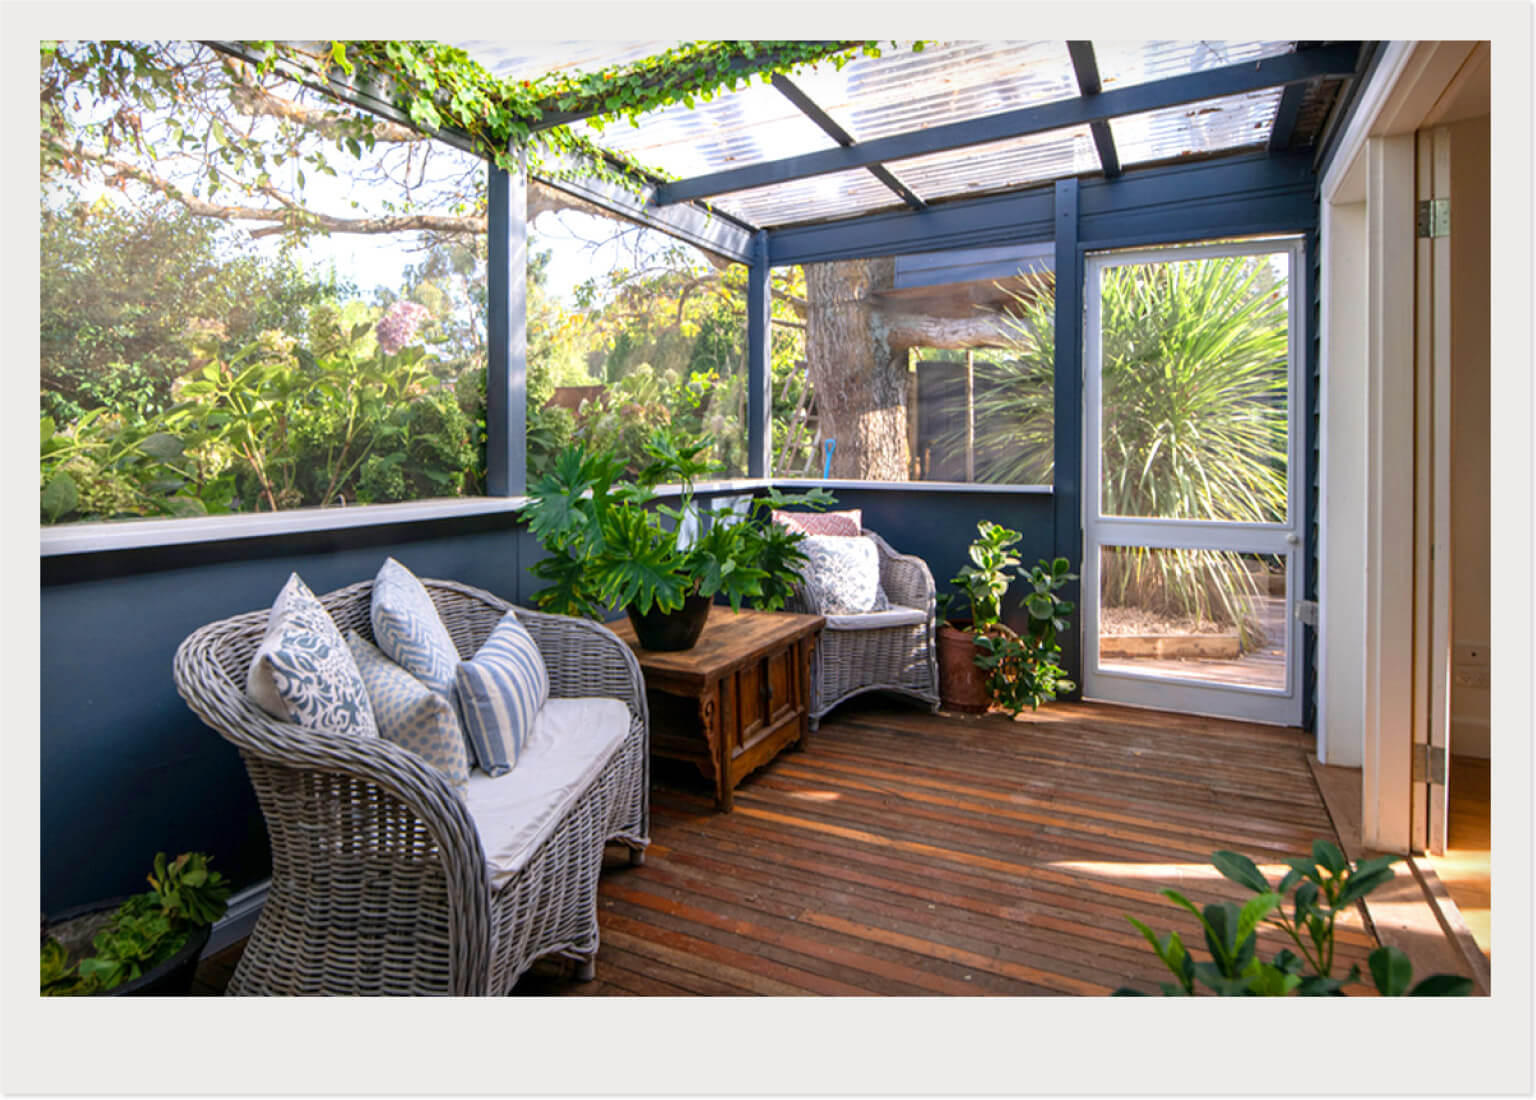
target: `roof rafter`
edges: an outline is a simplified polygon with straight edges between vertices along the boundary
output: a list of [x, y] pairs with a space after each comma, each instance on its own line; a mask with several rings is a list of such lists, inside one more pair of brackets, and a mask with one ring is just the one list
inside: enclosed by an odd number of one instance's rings
[[[833, 119], [800, 88], [784, 75], [775, 73], [771, 83], [804, 114], [841, 146], [846, 147], [856, 144], [855, 139]], [[925, 208], [927, 204], [883, 165], [876, 164], [867, 167], [869, 172], [884, 185], [901, 197], [910, 208], [919, 210]]]
[[[1092, 43], [1088, 41], [1068, 41], [1067, 46], [1080, 91], [1084, 97], [1097, 96], [1102, 92], [1102, 84]], [[1106, 179], [1120, 175], [1121, 168], [1111, 129], [1106, 120], [1097, 120], [1089, 124]]]
[[659, 205], [670, 204], [1008, 139], [1133, 114], [1354, 72], [1359, 43], [1325, 46], [1175, 77], [930, 128], [669, 183], [658, 188], [652, 201]]

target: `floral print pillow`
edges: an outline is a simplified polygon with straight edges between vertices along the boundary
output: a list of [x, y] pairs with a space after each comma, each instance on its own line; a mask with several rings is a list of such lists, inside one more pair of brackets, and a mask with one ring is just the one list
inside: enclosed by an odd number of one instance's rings
[[352, 653], [328, 612], [295, 572], [280, 592], [270, 612], [266, 634], [252, 662], [247, 679], [247, 692], [260, 707], [275, 717], [318, 731], [369, 737], [378, 735], [368, 695]]
[[809, 559], [802, 569], [802, 577], [820, 614], [856, 614], [889, 609], [890, 604], [880, 584], [878, 551], [872, 539], [863, 536], [809, 535], [799, 544]]

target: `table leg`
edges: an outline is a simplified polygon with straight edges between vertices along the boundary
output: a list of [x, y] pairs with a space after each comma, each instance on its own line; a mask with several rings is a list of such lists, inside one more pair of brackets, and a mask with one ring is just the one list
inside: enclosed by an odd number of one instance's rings
[[717, 808], [724, 812], [730, 812], [733, 807], [733, 802], [729, 770], [729, 748], [725, 743], [718, 706], [719, 694], [719, 683], [709, 685], [701, 694], [699, 701], [699, 714], [701, 727], [707, 740], [709, 757], [712, 765]]

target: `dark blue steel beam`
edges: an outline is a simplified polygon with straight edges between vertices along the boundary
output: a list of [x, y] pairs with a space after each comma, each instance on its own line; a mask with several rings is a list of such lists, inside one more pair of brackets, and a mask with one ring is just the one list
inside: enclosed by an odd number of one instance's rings
[[[801, 89], [783, 74], [773, 74], [772, 84], [804, 114], [842, 147], [854, 146], [856, 140], [832, 118]], [[903, 199], [911, 209], [923, 209], [927, 204], [883, 165], [872, 165], [867, 169], [874, 177]]]
[[[1080, 185], [1077, 179], [1064, 179], [1054, 183], [1055, 270], [1053, 496], [1054, 512], [1054, 556], [1068, 558], [1074, 573], [1081, 574], [1083, 546], [1081, 469], [1083, 465], [1083, 411], [1082, 360], [1083, 262], [1079, 245]], [[1082, 670], [1083, 644], [1080, 614], [1070, 617], [1070, 628], [1057, 636], [1062, 649], [1061, 664], [1067, 669]], [[1080, 582], [1074, 581], [1062, 592], [1062, 597], [1082, 608]], [[1069, 697], [1081, 698], [1080, 688]]]
[[[1084, 97], [1101, 94], [1102, 84], [1092, 43], [1085, 41], [1069, 41], [1067, 44], [1070, 58], [1075, 72], [1080, 92]], [[1089, 125], [1106, 179], [1120, 175], [1121, 168], [1111, 129], [1108, 122], [1100, 120]]]
[[1357, 43], [1321, 47], [1104, 92], [1096, 96], [1064, 100], [777, 160], [658, 186], [653, 201], [659, 206], [962, 148], [1210, 99], [1255, 91], [1323, 77], [1349, 75], [1355, 70]]
[[1278, 104], [1267, 147], [1273, 152], [1288, 149], [1303, 101], [1309, 89], [1310, 84], [1294, 84], [1286, 86]]
[[488, 354], [486, 387], [487, 493], [493, 496], [519, 496], [526, 490], [526, 187], [526, 172], [509, 173], [488, 165]]
[[765, 477], [770, 475], [771, 347], [771, 291], [767, 233], [760, 231], [752, 240], [752, 259], [748, 270], [747, 315], [748, 376], [747, 381], [748, 413], [748, 477]]
[[[1299, 152], [1284, 154], [1250, 153], [1130, 170], [1114, 181], [1091, 178], [1081, 181], [1079, 238], [1095, 247], [1194, 240], [1252, 232], [1305, 231], [1316, 225], [1315, 180], [1309, 154]], [[1052, 241], [1056, 228], [1051, 185], [1012, 193], [935, 204], [923, 211], [893, 211], [812, 226], [790, 227], [769, 231], [770, 260], [774, 266], [1035, 241]]]

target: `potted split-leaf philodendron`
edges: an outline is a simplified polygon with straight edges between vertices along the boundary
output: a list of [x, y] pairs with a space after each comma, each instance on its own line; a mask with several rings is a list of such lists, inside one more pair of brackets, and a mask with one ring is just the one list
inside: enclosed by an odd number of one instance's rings
[[[1023, 535], [984, 519], [978, 525], [978, 536], [969, 547], [970, 561], [951, 581], [956, 590], [944, 597], [937, 643], [942, 706], [963, 712], [982, 713], [996, 705], [1015, 717], [1076, 688], [1059, 662], [1061, 651], [1056, 635], [1068, 628], [1068, 617], [1076, 605], [1059, 597], [1059, 590], [1075, 578], [1065, 557], [1024, 569], [1012, 549]], [[1003, 602], [1014, 580], [1021, 579], [1030, 587], [1022, 603], [1030, 619], [1023, 635], [1002, 622]], [[958, 597], [968, 605], [970, 617], [951, 617], [949, 611]]]
[[[689, 649], [701, 634], [714, 598], [722, 595], [736, 611], [744, 604], [766, 610], [782, 608], [800, 580], [800, 568], [807, 559], [799, 544], [805, 536], [771, 523], [771, 510], [799, 504], [819, 510], [835, 502], [830, 494], [820, 488], [803, 494], [770, 493], [753, 497], [745, 513], [729, 508], [703, 509], [694, 502], [694, 482], [715, 468], [706, 457], [711, 440], [686, 440], [659, 428], [644, 445], [648, 463], [633, 480], [621, 479], [625, 464], [615, 453], [572, 446], [561, 452], [532, 486], [522, 512], [547, 555], [530, 570], [548, 585], [534, 596], [543, 610], [601, 620], [609, 608], [625, 608], [641, 646], [652, 651]], [[677, 505], [661, 503], [657, 486], [678, 485]]]
[[208, 941], [213, 923], [224, 914], [231, 889], [221, 874], [208, 868], [210, 857], [200, 853], [184, 853], [169, 861], [159, 852], [147, 877], [152, 889], [143, 893], [72, 909], [44, 924], [40, 955], [40, 993], [45, 996], [90, 995], [183, 995], [189, 992], [199, 958]]

